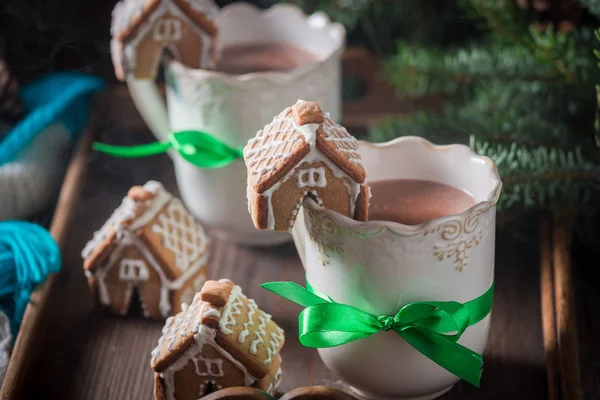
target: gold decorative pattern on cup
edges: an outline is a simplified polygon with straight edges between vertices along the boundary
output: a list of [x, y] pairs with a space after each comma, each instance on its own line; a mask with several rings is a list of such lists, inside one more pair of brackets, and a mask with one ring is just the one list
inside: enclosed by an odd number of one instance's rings
[[437, 232], [441, 230], [441, 237], [444, 241], [449, 243], [436, 243], [433, 247], [433, 254], [441, 261], [447, 258], [454, 259], [454, 264], [457, 270], [461, 271], [468, 265], [469, 253], [473, 246], [478, 246], [483, 234], [483, 230], [479, 225], [481, 212], [476, 212], [463, 219], [459, 219], [450, 221], [431, 231], [425, 231], [423, 235], [427, 235], [433, 232]]
[[331, 254], [341, 254], [343, 251], [341, 243], [334, 240], [331, 238], [336, 238], [341, 239], [341, 232], [343, 229], [335, 220], [324, 213], [313, 210], [312, 207], [304, 207], [304, 209], [307, 213], [307, 223], [309, 238], [316, 243], [320, 254], [320, 258], [323, 265], [329, 264], [328, 258], [329, 258]]

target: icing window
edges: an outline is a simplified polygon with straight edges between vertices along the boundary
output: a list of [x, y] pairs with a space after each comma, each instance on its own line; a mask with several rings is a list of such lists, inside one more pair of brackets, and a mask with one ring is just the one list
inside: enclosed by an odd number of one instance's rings
[[195, 371], [198, 376], [207, 376], [220, 377], [224, 376], [223, 365], [223, 359], [210, 359], [199, 356], [193, 360], [195, 367]]
[[159, 41], [179, 41], [182, 37], [182, 32], [181, 21], [177, 19], [173, 18], [163, 18], [156, 23], [153, 30], [153, 36], [154, 40]]
[[148, 270], [146, 265], [143, 261], [136, 259], [123, 259], [120, 264], [120, 268], [119, 275], [120, 279], [124, 281], [145, 281], [149, 279], [149, 275]]
[[311, 168], [299, 171], [297, 176], [298, 182], [297, 186], [300, 188], [307, 186], [318, 187], [326, 187], [326, 180], [325, 171], [324, 167], [319, 167], [317, 168]]

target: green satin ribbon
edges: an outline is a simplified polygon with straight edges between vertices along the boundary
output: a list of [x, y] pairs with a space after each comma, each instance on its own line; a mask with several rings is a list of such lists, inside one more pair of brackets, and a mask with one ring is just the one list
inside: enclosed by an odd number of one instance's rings
[[116, 157], [131, 158], [145, 157], [160, 154], [167, 152], [171, 148], [178, 152], [185, 160], [198, 167], [203, 168], [221, 168], [226, 166], [238, 159], [243, 158], [242, 148], [233, 148], [210, 135], [200, 131], [189, 130], [170, 133], [166, 142], [156, 142], [148, 144], [132, 146], [116, 146], [104, 144], [96, 142], [92, 144], [93, 149]]
[[328, 348], [366, 338], [378, 332], [393, 330], [417, 350], [447, 370], [479, 388], [483, 362], [481, 355], [457, 343], [459, 339], [466, 329], [480, 321], [490, 313], [492, 306], [494, 286], [481, 296], [464, 304], [452, 301], [442, 302], [416, 302], [405, 305], [394, 316], [375, 316], [354, 307], [336, 302], [326, 295], [316, 292], [307, 284], [308, 290], [292, 282], [267, 282], [262, 287], [305, 308], [299, 315], [299, 340], [302, 345], [313, 348]]

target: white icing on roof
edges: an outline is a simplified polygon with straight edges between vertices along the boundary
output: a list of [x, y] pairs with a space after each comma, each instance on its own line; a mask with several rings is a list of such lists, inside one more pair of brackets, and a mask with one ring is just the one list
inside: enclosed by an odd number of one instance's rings
[[[324, 113], [324, 122], [320, 124], [315, 123], [299, 126], [293, 116], [292, 107], [288, 107], [248, 141], [244, 154], [248, 169], [249, 175], [255, 175], [259, 177], [280, 167], [279, 160], [289, 158], [296, 142], [303, 140], [309, 145], [311, 154], [316, 150], [316, 131], [321, 127], [325, 142], [334, 143], [336, 151], [344, 154], [344, 158], [351, 163], [362, 164], [362, 160], [358, 151], [358, 141], [342, 126], [337, 124], [330, 118], [330, 114]], [[303, 100], [299, 100], [296, 104], [304, 102]], [[309, 153], [304, 159], [311, 157]]]
[[221, 332], [226, 335], [230, 335], [234, 332], [227, 327], [231, 326], [235, 326], [237, 324], [236, 320], [236, 316], [241, 315], [241, 309], [243, 296], [241, 292], [241, 288], [237, 285], [233, 287], [230, 295], [228, 301], [223, 309], [222, 316], [219, 322], [219, 327]]
[[297, 126], [297, 130], [302, 133], [306, 142], [313, 148], [316, 143], [316, 132], [320, 125], [321, 124], [314, 123], [310, 124], [306, 124], [301, 126]]
[[[111, 35], [115, 36], [130, 26], [133, 19], [141, 14], [148, 4], [148, 0], [120, 0], [115, 6], [112, 13]], [[204, 14], [209, 19], [214, 19], [218, 13], [219, 9], [215, 3], [211, 0], [181, 0], [188, 4], [193, 9]], [[171, 0], [154, 0], [161, 3], [173, 1]]]
[[[214, 315], [217, 311], [201, 300], [200, 293], [196, 293], [195, 297], [190, 305], [186, 305], [182, 307], [182, 312], [176, 316], [167, 319], [157, 346], [151, 353], [152, 361], [156, 362], [161, 353], [165, 343], [167, 351], [173, 351], [178, 338], [186, 337], [190, 334], [194, 335], [194, 339], [196, 343], [165, 371], [161, 373], [167, 385], [172, 387], [174, 373], [184, 367], [193, 358], [200, 354], [203, 346], [207, 345], [214, 348], [227, 360], [233, 364], [243, 373], [246, 386], [252, 385], [257, 379], [248, 372], [247, 368], [235, 359], [215, 342], [215, 337], [217, 333], [217, 329], [212, 329], [208, 326], [201, 323], [202, 315]], [[239, 299], [241, 295], [241, 288], [235, 285], [232, 291], [232, 295], [234, 291]], [[226, 312], [223, 310], [223, 318]]]
[[202, 253], [206, 251], [206, 236], [200, 225], [196, 222], [194, 218], [184, 207], [182, 203], [179, 199], [172, 199], [164, 211], [158, 217], [158, 222], [152, 226], [152, 231], [161, 235], [164, 247], [171, 251], [174, 255], [175, 259], [175, 265], [180, 271], [184, 271], [191, 267], [193, 263]]
[[[136, 202], [126, 196], [119, 207], [115, 210], [99, 231], [95, 232], [92, 239], [86, 245], [82, 251], [82, 258], [87, 258], [92, 252], [106, 237], [111, 227], [115, 229], [117, 233], [117, 239], [119, 239], [125, 229], [134, 231], [139, 229], [152, 220], [161, 209], [172, 197], [163, 187], [159, 182], [153, 181], [149, 181], [142, 187], [146, 190], [156, 194], [156, 197], [145, 202]], [[140, 207], [148, 207], [142, 214], [137, 217], [129, 227], [123, 228], [121, 223], [125, 220], [130, 218], [135, 217], [136, 211]]]

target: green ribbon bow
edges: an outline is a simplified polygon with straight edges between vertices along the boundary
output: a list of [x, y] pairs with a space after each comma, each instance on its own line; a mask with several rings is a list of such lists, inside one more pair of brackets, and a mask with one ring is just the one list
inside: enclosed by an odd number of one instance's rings
[[299, 340], [302, 345], [313, 348], [327, 348], [366, 338], [378, 332], [393, 330], [417, 350], [447, 370], [479, 388], [483, 363], [482, 356], [457, 343], [466, 328], [475, 324], [487, 316], [491, 312], [493, 296], [493, 285], [481, 296], [464, 304], [452, 301], [442, 302], [416, 302], [405, 305], [393, 316], [375, 316], [354, 307], [336, 302], [326, 295], [316, 292], [307, 284], [308, 290], [292, 282], [267, 282], [262, 287], [305, 308], [299, 315]]
[[150, 156], [164, 153], [172, 148], [180, 154], [185, 160], [198, 167], [203, 168], [221, 168], [226, 166], [238, 159], [243, 159], [242, 148], [233, 148], [219, 140], [208, 134], [200, 131], [187, 130], [178, 132], [170, 133], [166, 142], [156, 142], [148, 144], [132, 146], [114, 146], [95, 142], [92, 146], [93, 149], [116, 157], [133, 158]]

